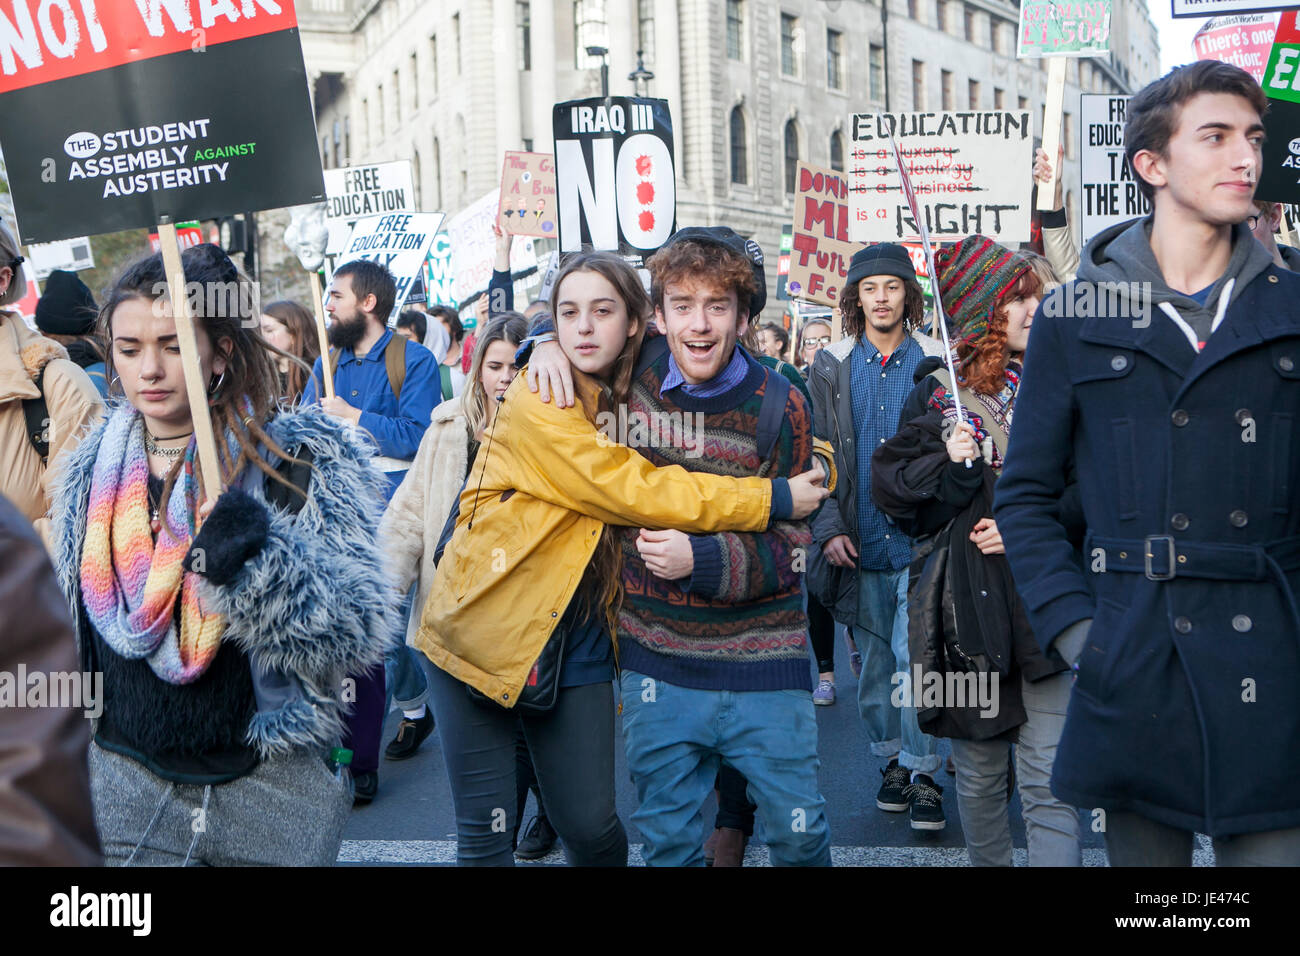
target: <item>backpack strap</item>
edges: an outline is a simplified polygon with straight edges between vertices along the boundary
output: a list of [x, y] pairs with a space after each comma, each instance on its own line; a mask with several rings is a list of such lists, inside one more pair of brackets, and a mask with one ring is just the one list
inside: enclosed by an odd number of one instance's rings
[[42, 366], [34, 381], [40, 394], [35, 398], [22, 400], [23, 411], [26, 431], [30, 442], [40, 457], [43, 465], [47, 464], [50, 450], [48, 426], [49, 420], [49, 409], [43, 389], [43, 380], [47, 366]]
[[778, 439], [785, 420], [785, 412], [792, 384], [784, 376], [772, 370], [767, 370], [765, 388], [759, 413], [757, 428], [757, 445], [760, 461], [765, 461], [769, 458]]
[[[1001, 459], [1005, 460], [1009, 436], [999, 422], [989, 413], [980, 416], [985, 427], [997, 450]], [[956, 400], [968, 408], [979, 408], [972, 392], [963, 386], [956, 389]], [[953, 392], [953, 385], [947, 368], [941, 367], [931, 373], [949, 392]]]
[[408, 339], [403, 336], [393, 333], [385, 349], [385, 362], [388, 379], [395, 397], [399, 402], [402, 388], [406, 375], [406, 363], [405, 358]]
[[441, 401], [450, 401], [454, 396], [454, 387], [451, 375], [451, 368], [444, 364], [440, 364], [439, 368], [441, 391]]

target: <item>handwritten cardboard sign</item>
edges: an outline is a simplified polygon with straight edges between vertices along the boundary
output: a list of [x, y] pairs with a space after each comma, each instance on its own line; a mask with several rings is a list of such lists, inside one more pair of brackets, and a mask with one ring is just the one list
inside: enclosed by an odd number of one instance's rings
[[497, 223], [503, 231], [511, 234], [544, 238], [556, 237], [558, 233], [554, 157], [550, 154], [507, 151], [504, 157]]

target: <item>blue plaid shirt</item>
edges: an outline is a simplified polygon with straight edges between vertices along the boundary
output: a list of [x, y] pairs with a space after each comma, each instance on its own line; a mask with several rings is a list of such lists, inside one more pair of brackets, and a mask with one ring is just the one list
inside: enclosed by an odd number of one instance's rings
[[851, 399], [857, 447], [858, 484], [856, 488], [860, 567], [866, 570], [901, 570], [909, 565], [911, 558], [911, 541], [873, 502], [870, 495], [870, 460], [874, 450], [895, 434], [905, 400], [914, 386], [913, 375], [925, 353], [909, 334], [882, 367], [882, 353], [863, 336], [850, 352]]

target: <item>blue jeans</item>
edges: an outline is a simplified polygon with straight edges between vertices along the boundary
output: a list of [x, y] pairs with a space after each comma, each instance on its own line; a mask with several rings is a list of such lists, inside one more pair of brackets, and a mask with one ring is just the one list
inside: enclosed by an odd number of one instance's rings
[[702, 806], [713, 788], [722, 760], [748, 779], [748, 796], [757, 804], [773, 865], [830, 865], [830, 834], [818, 785], [817, 726], [810, 693], [805, 690], [751, 691], [720, 691], [685, 688], [626, 670], [621, 673], [624, 742], [629, 769], [637, 790], [639, 807], [632, 819], [645, 839], [643, 856], [648, 866], [702, 866], [706, 833]]
[[[385, 656], [385, 670], [388, 701], [384, 713], [388, 713], [390, 704], [404, 710], [415, 710], [426, 704], [429, 696], [429, 682], [426, 669], [427, 659], [412, 646], [405, 644], [388, 651]], [[401, 618], [405, 622], [412, 610], [414, 591], [413, 587], [404, 600]]]
[[897, 754], [901, 767], [932, 775], [939, 769], [941, 761], [937, 753], [934, 738], [920, 731], [914, 706], [895, 707], [891, 699], [895, 685], [893, 678], [896, 673], [909, 674], [908, 616], [907, 611], [908, 571], [873, 571], [862, 569], [859, 573], [858, 595], [859, 607], [858, 622], [853, 628], [854, 639], [863, 660], [858, 686], [859, 711], [871, 741], [870, 749], [873, 756], [891, 757]]

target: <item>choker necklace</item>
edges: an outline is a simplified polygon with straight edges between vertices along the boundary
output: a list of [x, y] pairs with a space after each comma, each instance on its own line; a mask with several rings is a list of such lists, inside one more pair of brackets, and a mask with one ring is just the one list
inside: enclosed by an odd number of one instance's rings
[[[162, 447], [157, 444], [158, 440], [145, 428], [145, 444], [147, 452], [152, 455], [174, 460], [184, 454], [189, 445], [170, 448]], [[182, 435], [174, 436], [162, 440], [175, 440], [193, 433], [186, 433]]]

